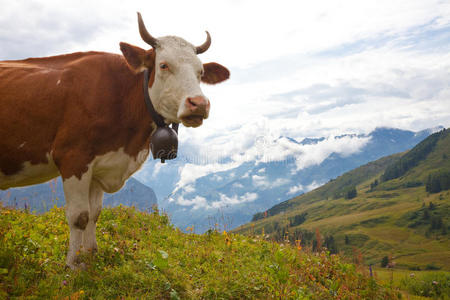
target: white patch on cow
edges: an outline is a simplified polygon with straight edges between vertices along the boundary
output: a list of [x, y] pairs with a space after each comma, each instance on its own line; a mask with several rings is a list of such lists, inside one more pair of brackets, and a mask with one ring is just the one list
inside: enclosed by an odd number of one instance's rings
[[[70, 230], [70, 234], [69, 249], [67, 257], [66, 264], [72, 268], [77, 268], [77, 255], [78, 251], [87, 251], [95, 249], [97, 245], [95, 237], [95, 218], [100, 212], [103, 191], [110, 193], [118, 191], [129, 177], [140, 168], [147, 158], [149, 154], [149, 149], [145, 148], [139, 152], [137, 156], [133, 157], [125, 153], [123, 147], [116, 151], [112, 151], [103, 155], [97, 156], [89, 163], [87, 171], [80, 178], [73, 176], [63, 181], [63, 186], [67, 204], [66, 209], [66, 213]], [[81, 229], [76, 226], [80, 215], [87, 212], [89, 219], [84, 229]]]
[[59, 79], [56, 84], [57, 85], [59, 85], [61, 82], [61, 80]]
[[141, 150], [136, 157], [132, 157], [124, 152], [123, 148], [116, 151], [112, 151], [100, 156], [98, 156], [92, 161], [93, 179], [97, 181], [105, 192], [112, 193], [118, 191], [124, 184], [127, 179], [142, 166], [149, 154], [149, 150], [145, 149]]
[[92, 177], [92, 163], [90, 163], [87, 171], [79, 178], [75, 175], [67, 179], [63, 179], [63, 186], [66, 202], [66, 218], [67, 218], [70, 231], [69, 245], [69, 249], [66, 260], [66, 264], [73, 269], [77, 268], [77, 257], [82, 247], [82, 241], [84, 228], [80, 228], [77, 225], [81, 214], [89, 214], [90, 209], [89, 204], [89, 194]]
[[[200, 88], [200, 74], [203, 69], [203, 65], [197, 56], [193, 45], [181, 38], [172, 36], [158, 38], [160, 46], [156, 49], [155, 68], [155, 79], [152, 86], [149, 90], [149, 93], [156, 110], [165, 118], [167, 123], [175, 122], [180, 123], [180, 116], [186, 112], [185, 101], [188, 97], [195, 97], [200, 96], [206, 98]], [[161, 70], [159, 66], [162, 62], [169, 66], [169, 70]]]
[[27, 142], [23, 142], [23, 143], [19, 145], [17, 149], [19, 149], [23, 147], [26, 143]]
[[23, 163], [22, 168], [20, 171], [12, 175], [6, 175], [0, 172], [0, 189], [4, 190], [13, 187], [18, 187], [25, 186], [42, 183], [59, 176], [59, 173], [51, 155], [52, 154], [47, 153], [47, 157], [48, 163], [44, 164], [32, 164], [28, 161]]

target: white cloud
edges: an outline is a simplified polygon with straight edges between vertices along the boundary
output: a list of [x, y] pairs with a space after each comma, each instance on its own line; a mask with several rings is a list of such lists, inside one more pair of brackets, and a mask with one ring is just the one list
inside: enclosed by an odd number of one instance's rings
[[184, 199], [184, 197], [183, 196], [179, 196], [176, 200], [176, 202], [178, 205], [185, 206], [192, 206], [192, 209], [196, 210], [197, 209], [208, 207], [208, 202], [207, 204], [206, 198], [200, 196], [196, 196], [193, 198], [189, 200]]
[[163, 164], [160, 162], [158, 162], [154, 164], [153, 169], [154, 167], [152, 175], [153, 178], [157, 178], [157, 176], [159, 172], [160, 171]]
[[298, 185], [292, 186], [287, 193], [287, 195], [297, 194], [299, 192], [304, 191], [304, 187], [300, 184]]
[[253, 184], [258, 187], [268, 187], [270, 184], [265, 176], [253, 175], [252, 178]]
[[303, 145], [301, 148], [301, 153], [296, 159], [297, 171], [313, 165], [317, 165], [323, 162], [327, 157], [333, 153], [339, 154], [343, 156], [347, 156], [351, 154], [356, 153], [365, 145], [370, 141], [370, 137], [356, 137], [347, 136], [343, 137], [331, 137], [324, 140], [316, 144], [308, 145]]
[[241, 183], [237, 182], [233, 183], [232, 187], [234, 188], [238, 188], [239, 189], [244, 188], [244, 187]]
[[177, 184], [176, 188], [173, 193], [174, 193], [179, 189], [189, 184], [194, 182], [195, 180], [208, 174], [231, 169], [236, 167], [239, 165], [236, 163], [231, 163], [225, 164], [215, 163], [204, 165], [199, 165], [188, 163], [181, 167], [180, 174], [180, 179]]
[[195, 187], [194, 189], [193, 185], [189, 184], [184, 186], [183, 187], [183, 192], [187, 193], [191, 193], [195, 192]]
[[223, 179], [223, 177], [219, 175], [215, 174], [212, 179], [216, 181], [222, 181]]
[[305, 192], [308, 192], [317, 188], [321, 186], [322, 184], [323, 186], [323, 183], [319, 183], [315, 181], [314, 180], [311, 184], [306, 187]]
[[249, 177], [250, 171], [248, 171], [240, 178], [248, 178]]
[[191, 199], [186, 199], [181, 195], [176, 198], [176, 203], [182, 206], [192, 206], [192, 210], [203, 209], [219, 209], [228, 206], [232, 206], [243, 203], [255, 201], [259, 196], [255, 193], [245, 193], [244, 195], [240, 196], [235, 195], [230, 197], [224, 194], [219, 193], [220, 200], [211, 202], [209, 205], [205, 197], [197, 196]]
[[290, 182], [290, 180], [285, 178], [277, 178], [276, 180], [271, 183], [270, 187], [272, 188], [277, 187], [291, 183]]
[[276, 180], [272, 181], [271, 181], [265, 176], [254, 175], [253, 174], [252, 179], [254, 186], [258, 187], [259, 188], [266, 189], [278, 187], [290, 183], [289, 179], [283, 178], [277, 178]]
[[244, 195], [240, 196], [235, 195], [231, 197], [229, 197], [223, 194], [219, 194], [220, 198], [220, 201], [215, 201], [211, 203], [210, 208], [218, 209], [227, 206], [232, 206], [248, 202], [252, 202], [256, 200], [259, 196], [255, 193], [245, 193]]

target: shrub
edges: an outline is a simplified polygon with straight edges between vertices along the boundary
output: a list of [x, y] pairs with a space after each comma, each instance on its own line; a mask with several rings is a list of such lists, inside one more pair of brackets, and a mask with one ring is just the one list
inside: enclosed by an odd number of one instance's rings
[[387, 266], [389, 262], [389, 258], [388, 256], [384, 256], [381, 261], [381, 267], [383, 267], [383, 268], [387, 267]]
[[429, 175], [426, 184], [426, 191], [430, 193], [438, 193], [444, 190], [446, 190], [450, 189], [450, 172], [448, 171], [438, 171], [440, 172], [436, 172]]
[[351, 186], [353, 187], [350, 187], [344, 190], [344, 198], [347, 199], [352, 199], [356, 197], [357, 195], [357, 191], [355, 186]]

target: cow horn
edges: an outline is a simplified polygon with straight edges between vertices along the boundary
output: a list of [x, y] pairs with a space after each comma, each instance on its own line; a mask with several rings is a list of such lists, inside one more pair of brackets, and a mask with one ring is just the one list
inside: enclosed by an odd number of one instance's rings
[[159, 44], [158, 40], [151, 35], [147, 30], [145, 26], [141, 15], [139, 11], [137, 14], [138, 16], [138, 20], [139, 30], [141, 37], [143, 40], [154, 48], [156, 48]]
[[211, 37], [208, 31], [206, 31], [207, 36], [207, 40], [201, 45], [196, 47], [196, 53], [198, 54], [205, 53], [203, 52], [207, 51], [211, 44]]

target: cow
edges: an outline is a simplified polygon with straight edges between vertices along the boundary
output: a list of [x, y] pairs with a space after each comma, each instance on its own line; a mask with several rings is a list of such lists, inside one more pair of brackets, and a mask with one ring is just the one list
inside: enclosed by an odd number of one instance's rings
[[39, 184], [61, 175], [66, 202], [66, 215], [70, 233], [66, 265], [74, 270], [84, 266], [79, 260], [79, 253], [89, 253], [97, 251], [96, 224], [101, 212], [103, 192], [112, 193], [122, 188], [126, 180], [143, 165], [148, 155], [150, 140], [156, 126], [144, 102], [144, 70], [149, 72], [148, 91], [154, 108], [167, 124], [174, 123], [197, 128], [209, 116], [210, 100], [201, 92], [200, 83], [215, 84], [227, 80], [230, 74], [227, 68], [217, 63], [202, 63], [197, 56], [210, 48], [211, 38], [208, 32], [206, 41], [201, 46], [195, 46], [180, 37], [170, 36], [155, 38], [148, 32], [138, 12], [138, 24], [141, 37], [151, 48], [146, 50], [124, 42], [119, 43], [122, 55], [102, 52], [81, 52], [56, 56], [18, 60], [0, 61], [0, 189]]

